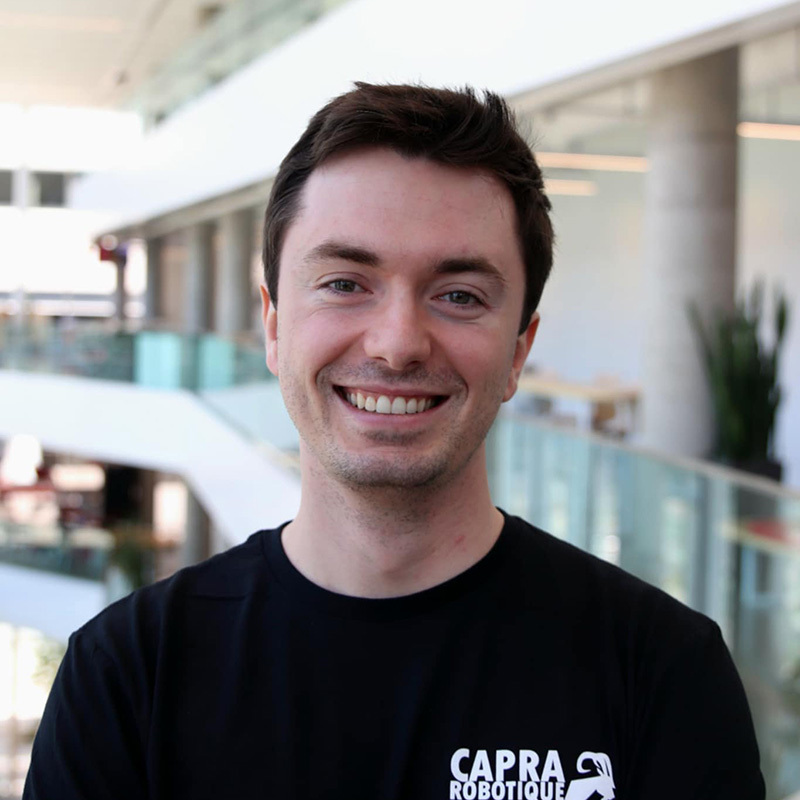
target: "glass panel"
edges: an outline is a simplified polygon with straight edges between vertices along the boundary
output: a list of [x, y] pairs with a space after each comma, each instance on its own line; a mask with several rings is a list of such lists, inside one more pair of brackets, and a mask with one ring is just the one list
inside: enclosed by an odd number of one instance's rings
[[771, 797], [785, 798], [800, 787], [800, 501], [772, 496], [745, 487], [731, 487], [734, 522], [728, 528], [729, 544], [732, 554], [729, 566], [729, 628], [734, 657], [749, 695]]
[[30, 175], [31, 188], [30, 193], [30, 204], [45, 207], [63, 207], [65, 203], [65, 191], [67, 179], [63, 173], [49, 172], [37, 172]]
[[198, 389], [218, 389], [228, 387], [234, 384], [236, 369], [236, 353], [237, 347], [235, 342], [210, 335], [202, 337], [199, 343], [198, 364]]
[[0, 562], [50, 572], [99, 581], [104, 580], [110, 552], [114, 544], [114, 538], [109, 532], [96, 529], [78, 529], [67, 534], [55, 526], [49, 527], [20, 525], [0, 520]]
[[539, 527], [588, 550], [659, 587], [718, 622], [737, 662], [752, 708], [770, 800], [782, 800], [800, 788], [800, 497], [773, 484], [699, 462], [692, 468], [595, 438], [508, 414], [499, 418], [490, 434], [487, 447], [491, 491], [496, 503], [508, 511], [525, 517]]
[[182, 383], [182, 366], [184, 355], [184, 343], [180, 335], [162, 332], [141, 332], [135, 336], [135, 349], [134, 381], [143, 386], [152, 388], [173, 389], [181, 388]]

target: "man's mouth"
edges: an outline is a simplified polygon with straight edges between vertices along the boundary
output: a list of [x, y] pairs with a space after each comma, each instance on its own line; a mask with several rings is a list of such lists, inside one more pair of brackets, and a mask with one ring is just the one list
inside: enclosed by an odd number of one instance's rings
[[338, 393], [351, 405], [361, 410], [374, 413], [400, 415], [421, 413], [430, 409], [444, 401], [447, 397], [441, 396], [420, 396], [388, 395], [342, 387], [337, 387]]

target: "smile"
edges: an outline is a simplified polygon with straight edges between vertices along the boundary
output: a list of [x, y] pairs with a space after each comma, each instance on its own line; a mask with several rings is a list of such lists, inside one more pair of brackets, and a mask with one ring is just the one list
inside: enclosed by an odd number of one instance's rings
[[353, 406], [361, 410], [381, 414], [403, 415], [408, 414], [417, 414], [428, 410], [440, 403], [444, 398], [436, 397], [390, 396], [362, 391], [339, 388], [339, 392], [344, 399]]

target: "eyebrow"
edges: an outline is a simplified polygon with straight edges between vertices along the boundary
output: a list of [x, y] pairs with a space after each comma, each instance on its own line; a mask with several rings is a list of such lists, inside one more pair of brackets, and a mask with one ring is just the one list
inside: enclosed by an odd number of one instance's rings
[[493, 263], [486, 258], [478, 256], [479, 257], [448, 258], [437, 263], [434, 269], [435, 273], [441, 275], [471, 273], [476, 273], [484, 276], [505, 287], [507, 284], [507, 279]]
[[381, 260], [377, 254], [365, 248], [332, 240], [328, 240], [313, 248], [302, 260], [307, 264], [315, 261], [336, 260], [342, 260], [379, 268]]
[[[342, 260], [377, 268], [382, 267], [382, 260], [375, 252], [363, 247], [333, 240], [328, 240], [313, 248], [302, 260], [306, 263], [329, 260]], [[508, 285], [507, 280], [498, 268], [489, 260], [481, 256], [472, 257], [468, 256], [442, 259], [434, 265], [434, 273], [440, 275], [447, 275], [469, 273], [477, 273], [483, 275], [504, 286]]]

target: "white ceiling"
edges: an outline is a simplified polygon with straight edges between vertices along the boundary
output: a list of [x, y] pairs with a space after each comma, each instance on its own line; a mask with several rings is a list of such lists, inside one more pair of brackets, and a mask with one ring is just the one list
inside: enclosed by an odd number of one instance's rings
[[[12, 103], [118, 107], [184, 43], [199, 32], [210, 8], [228, 6], [239, 0], [0, 0], [0, 102]], [[601, 141], [610, 152], [637, 152], [647, 101], [647, 80], [635, 79], [548, 110], [540, 108], [532, 114], [534, 131], [544, 134], [541, 146], [548, 149], [585, 149], [593, 138], [595, 148]], [[747, 42], [741, 49], [742, 118], [800, 123], [800, 28], [794, 27]], [[518, 105], [525, 111], [524, 101]]]
[[133, 87], [150, 75], [183, 43], [199, 31], [209, 8], [229, 5], [237, 0], [0, 0], [0, 102], [11, 103], [114, 107], [123, 103]]

